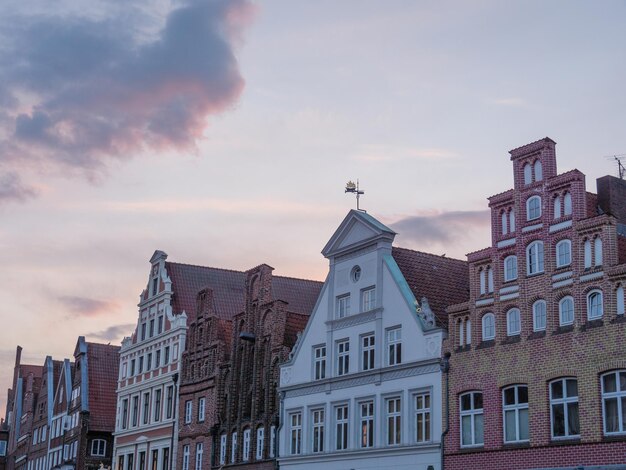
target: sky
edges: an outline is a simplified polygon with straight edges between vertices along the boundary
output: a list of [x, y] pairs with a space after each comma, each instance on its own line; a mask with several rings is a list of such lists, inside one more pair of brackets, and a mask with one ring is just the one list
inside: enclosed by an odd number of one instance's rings
[[626, 154], [626, 28], [626, 4], [622, 1], [511, 1], [225, 0], [59, 0], [52, 11], [47, 1], [4, 0], [0, 5], [0, 309], [3, 321], [0, 350], [0, 406], [3, 410], [17, 345], [24, 347], [24, 361], [42, 365], [47, 354], [57, 359], [71, 357], [77, 338], [117, 344], [135, 328], [138, 296], [146, 284], [152, 252], [165, 250], [171, 261], [242, 270], [267, 262], [280, 275], [323, 280], [329, 266], [320, 251], [356, 200], [344, 191], [346, 181], [360, 179], [361, 207], [397, 231], [396, 245], [460, 258], [491, 243], [486, 198], [513, 186], [508, 150], [547, 136], [556, 141], [559, 172], [577, 168], [587, 175], [587, 189], [595, 192], [595, 178], [616, 172], [616, 165], [606, 156]]

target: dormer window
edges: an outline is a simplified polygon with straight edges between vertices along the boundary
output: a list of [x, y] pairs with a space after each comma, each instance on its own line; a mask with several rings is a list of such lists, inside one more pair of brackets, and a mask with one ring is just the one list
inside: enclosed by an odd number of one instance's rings
[[538, 219], [541, 215], [541, 198], [538, 196], [531, 196], [527, 201], [527, 221]]

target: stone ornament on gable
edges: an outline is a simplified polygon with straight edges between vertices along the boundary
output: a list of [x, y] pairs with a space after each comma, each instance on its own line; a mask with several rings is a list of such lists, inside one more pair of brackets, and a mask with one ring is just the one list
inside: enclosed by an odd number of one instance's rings
[[296, 340], [292, 349], [289, 354], [289, 360], [291, 360], [294, 356], [299, 346], [299, 345], [301, 338], [302, 332], [300, 331], [298, 332], [297, 333]]
[[286, 367], [281, 369], [281, 383], [282, 385], [286, 385], [290, 383], [292, 378], [292, 372], [291, 367]]
[[435, 327], [436, 323], [435, 320], [435, 316], [430, 307], [428, 301], [426, 297], [422, 297], [421, 304], [416, 300], [415, 301], [416, 314], [422, 319], [426, 326], [431, 327]]

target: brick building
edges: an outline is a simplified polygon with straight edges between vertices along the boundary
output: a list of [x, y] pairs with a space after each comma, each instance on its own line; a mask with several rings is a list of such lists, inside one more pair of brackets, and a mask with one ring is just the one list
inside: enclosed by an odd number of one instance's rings
[[597, 179], [597, 195], [585, 190], [585, 176], [577, 169], [558, 175], [554, 141], [546, 138], [510, 151], [513, 170], [513, 189], [490, 198], [492, 241], [491, 247], [467, 255], [470, 266], [470, 301], [449, 308], [449, 336], [444, 345], [444, 355], [449, 358], [448, 425], [444, 451], [446, 469], [498, 469], [565, 468], [624, 464], [626, 460], [626, 324], [624, 313], [624, 288], [626, 273], [626, 182], [610, 176]]
[[321, 287], [319, 282], [272, 275], [273, 268], [266, 265], [260, 265], [246, 272], [189, 267], [195, 271], [188, 279], [195, 279], [195, 286], [204, 285], [196, 297], [196, 320], [190, 323], [183, 360], [180, 394], [178, 447], [178, 468], [183, 470], [221, 467], [274, 468], [274, 459], [272, 432], [276, 427], [278, 414], [276, 394], [279, 361], [286, 359], [299, 331], [303, 330]]

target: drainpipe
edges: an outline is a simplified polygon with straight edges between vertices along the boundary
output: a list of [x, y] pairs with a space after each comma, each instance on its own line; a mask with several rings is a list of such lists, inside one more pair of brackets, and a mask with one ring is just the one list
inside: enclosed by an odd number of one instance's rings
[[276, 470], [279, 470], [279, 464], [278, 460], [279, 454], [279, 438], [284, 419], [283, 420], [284, 408], [284, 400], [285, 392], [279, 392], [279, 397], [280, 401], [278, 421], [278, 425], [276, 429], [276, 435], [274, 445], [275, 467]]
[[449, 372], [450, 366], [449, 361], [451, 354], [450, 352], [446, 352], [440, 363], [440, 367], [441, 371], [445, 374], [445, 386], [446, 408], [446, 424], [444, 429], [441, 435], [441, 470], [444, 470], [445, 452], [445, 438], [449, 431], [449, 413], [450, 409], [449, 404]]

